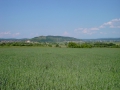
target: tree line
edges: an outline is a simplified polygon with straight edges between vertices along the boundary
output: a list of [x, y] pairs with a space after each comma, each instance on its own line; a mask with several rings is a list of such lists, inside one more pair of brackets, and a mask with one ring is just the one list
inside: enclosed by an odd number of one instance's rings
[[20, 42], [6, 42], [8, 43], [4, 42], [6, 43], [0, 43], [0, 46], [45, 46], [47, 44], [37, 43], [32, 43]]
[[38, 43], [32, 42], [33, 43], [21, 42], [2, 42], [1, 41], [0, 46], [33, 46], [46, 47], [54, 47], [52, 46], [56, 47], [60, 47], [61, 46], [57, 43], [45, 43], [47, 42], [42, 43]]
[[120, 48], [120, 45], [117, 45], [113, 43], [105, 43], [101, 42], [89, 43], [83, 43], [81, 44], [73, 42], [69, 42], [68, 45], [69, 48], [87, 48], [98, 47], [103, 48], [101, 47], [105, 48], [103, 47], [112, 48]]
[[[105, 48], [103, 47], [112, 48], [120, 48], [120, 43], [119, 45], [112, 43], [97, 42], [93, 43], [83, 43], [69, 42], [70, 43], [66, 43], [63, 45], [69, 48], [91, 48], [96, 47]], [[1, 44], [0, 42], [0, 46], [34, 46], [47, 47], [45, 46], [50, 47], [54, 47], [52, 46], [56, 47], [60, 47], [62, 46], [58, 43], [34, 43], [20, 42], [2, 42]]]

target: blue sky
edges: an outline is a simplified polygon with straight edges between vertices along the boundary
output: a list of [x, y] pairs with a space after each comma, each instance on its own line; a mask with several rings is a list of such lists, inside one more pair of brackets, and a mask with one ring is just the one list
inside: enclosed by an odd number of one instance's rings
[[38, 36], [44, 35], [65, 36], [73, 37], [82, 39], [99, 38], [113, 38], [120, 37], [120, 0], [0, 0], [0, 38], [32, 38]]

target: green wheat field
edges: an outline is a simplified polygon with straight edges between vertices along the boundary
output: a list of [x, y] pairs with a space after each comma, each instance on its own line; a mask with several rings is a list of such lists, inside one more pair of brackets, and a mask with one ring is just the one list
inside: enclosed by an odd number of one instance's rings
[[73, 48], [56, 48], [36, 47], [1, 47], [0, 50], [0, 90], [120, 90], [120, 49], [116, 48], [85, 48], [81, 49]]

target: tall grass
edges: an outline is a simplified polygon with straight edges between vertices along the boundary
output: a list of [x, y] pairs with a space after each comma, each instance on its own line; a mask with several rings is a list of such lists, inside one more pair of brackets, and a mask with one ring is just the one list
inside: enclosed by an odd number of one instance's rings
[[14, 48], [10, 47], [12, 48], [0, 48], [0, 90], [120, 90], [120, 49], [113, 49], [115, 48], [110, 49], [104, 48], [105, 49], [99, 48], [86, 49], [62, 48], [54, 48], [24, 47]]

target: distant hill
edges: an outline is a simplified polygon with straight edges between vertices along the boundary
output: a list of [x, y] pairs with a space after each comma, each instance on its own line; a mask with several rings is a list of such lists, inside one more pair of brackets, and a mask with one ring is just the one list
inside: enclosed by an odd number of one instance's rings
[[120, 38], [99, 38], [99, 40], [120, 40]]
[[30, 40], [30, 41], [43, 42], [58, 42], [71, 41], [80, 41], [82, 40], [71, 37], [57, 36], [38, 36], [40, 37], [35, 37]]
[[120, 42], [120, 38], [105, 38], [91, 39], [79, 39], [71, 37], [57, 36], [37, 36], [39, 37], [35, 37], [30, 39], [25, 38], [21, 39], [10, 38], [6, 39], [4, 38], [0, 38], [0, 42], [24, 42], [29, 40], [35, 42], [48, 42], [52, 43], [59, 42], [66, 42], [71, 41], [82, 42], [80, 41], [85, 42]]
[[98, 41], [105, 42], [120, 42], [120, 38], [99, 38], [97, 39], [82, 39], [82, 41], [89, 42], [94, 42]]
[[4, 38], [0, 38], [0, 43], [1, 41], [10, 42], [23, 42], [28, 40], [30, 40], [26, 38], [20, 39], [10, 38], [6, 39]]

